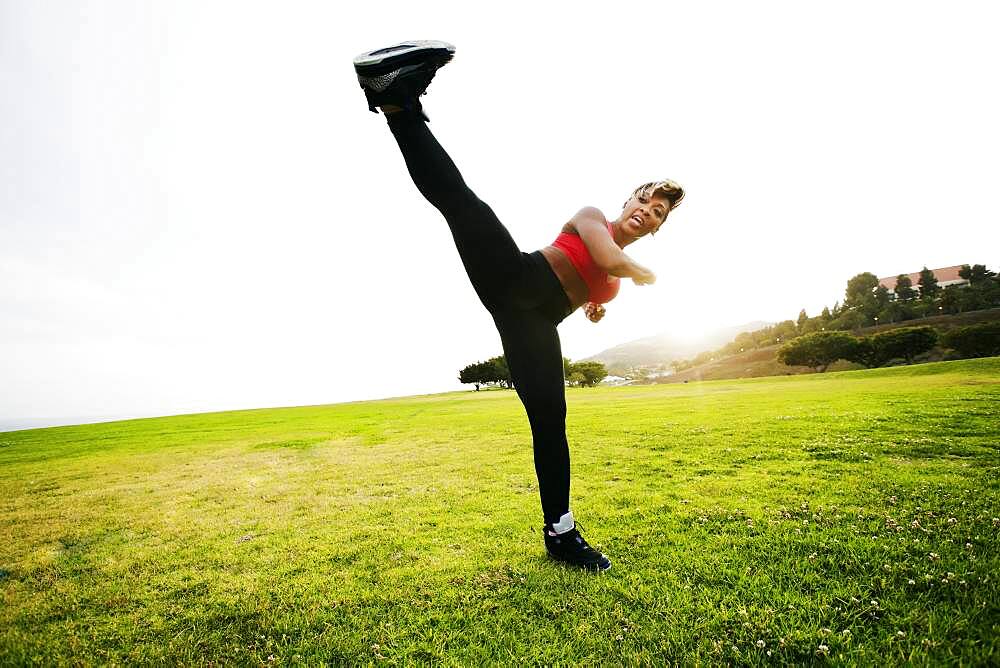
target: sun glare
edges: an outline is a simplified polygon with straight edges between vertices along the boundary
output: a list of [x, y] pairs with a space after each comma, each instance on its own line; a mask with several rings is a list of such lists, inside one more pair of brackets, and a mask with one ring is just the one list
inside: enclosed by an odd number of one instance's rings
[[712, 304], [699, 304], [694, 301], [679, 311], [680, 315], [671, 319], [667, 332], [672, 339], [680, 343], [696, 343], [723, 328], [735, 324], [727, 320], [720, 320], [720, 315]]

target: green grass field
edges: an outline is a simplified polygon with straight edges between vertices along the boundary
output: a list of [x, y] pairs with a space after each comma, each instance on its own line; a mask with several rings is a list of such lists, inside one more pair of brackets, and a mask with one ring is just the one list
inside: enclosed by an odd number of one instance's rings
[[0, 528], [0, 664], [450, 664], [861, 664], [997, 664], [1000, 660], [1000, 357], [833, 374], [639, 387], [569, 390], [569, 432], [573, 462], [572, 505], [588, 539], [612, 557], [613, 569], [598, 576], [566, 569], [545, 557], [527, 421], [513, 392], [472, 392], [328, 406], [206, 414], [0, 434]]

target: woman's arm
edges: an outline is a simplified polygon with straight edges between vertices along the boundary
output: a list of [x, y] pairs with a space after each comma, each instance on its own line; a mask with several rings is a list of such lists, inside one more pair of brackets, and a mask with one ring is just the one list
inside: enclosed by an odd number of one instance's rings
[[621, 250], [608, 233], [606, 220], [601, 211], [593, 207], [584, 207], [567, 223], [582, 239], [596, 265], [612, 276], [632, 278], [637, 285], [650, 284], [656, 281], [655, 274], [630, 258]]

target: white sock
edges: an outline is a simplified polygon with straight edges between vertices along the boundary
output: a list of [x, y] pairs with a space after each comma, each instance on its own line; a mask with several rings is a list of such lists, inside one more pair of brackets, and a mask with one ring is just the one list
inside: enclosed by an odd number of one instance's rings
[[557, 535], [565, 533], [571, 530], [575, 527], [575, 521], [571, 511], [569, 511], [561, 516], [558, 522], [552, 524], [552, 529]]

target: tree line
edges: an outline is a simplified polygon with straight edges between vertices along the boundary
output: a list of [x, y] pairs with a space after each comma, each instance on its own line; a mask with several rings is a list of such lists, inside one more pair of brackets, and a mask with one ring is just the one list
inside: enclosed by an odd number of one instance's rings
[[848, 281], [844, 302], [829, 329], [848, 330], [872, 325], [893, 323], [940, 314], [956, 314], [1000, 306], [1000, 281], [995, 273], [982, 264], [969, 265], [961, 265], [959, 276], [969, 282], [966, 286], [952, 285], [941, 288], [935, 275], [925, 266], [919, 274], [917, 287], [913, 286], [909, 275], [903, 274], [897, 276], [893, 299], [885, 286], [880, 285], [877, 277], [869, 272], [858, 274]]
[[777, 359], [787, 365], [812, 367], [821, 372], [826, 371], [829, 365], [841, 359], [860, 364], [868, 368], [880, 367], [896, 359], [902, 359], [908, 364], [913, 363], [915, 357], [929, 351], [939, 344], [964, 358], [1000, 355], [1000, 322], [992, 322], [953, 329], [942, 334], [931, 326], [904, 327], [859, 337], [841, 331], [815, 332], [798, 337], [787, 343], [778, 352]]
[[740, 333], [734, 340], [717, 350], [704, 352], [689, 360], [675, 361], [671, 365], [676, 372], [737, 353], [783, 343], [814, 332], [855, 330], [870, 326], [908, 321], [935, 315], [954, 314], [1000, 307], [1000, 278], [983, 264], [961, 265], [959, 276], [970, 282], [967, 286], [950, 285], [942, 288], [932, 271], [925, 267], [920, 271], [916, 288], [907, 274], [901, 274], [896, 278], [895, 299], [871, 272], [860, 273], [848, 280], [843, 302], [836, 302], [832, 308], [824, 307], [819, 315], [811, 317], [802, 308], [796, 320], [786, 320], [756, 331]]
[[[470, 364], [459, 371], [459, 381], [464, 384], [473, 384], [478, 392], [482, 386], [512, 388], [513, 385], [505, 356], [501, 355], [487, 360]], [[582, 387], [593, 387], [600, 383], [608, 374], [606, 367], [601, 362], [572, 362], [569, 358], [563, 357], [564, 379], [571, 385]]]

